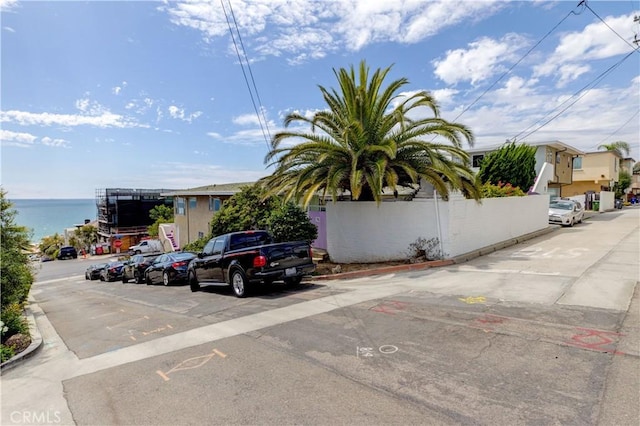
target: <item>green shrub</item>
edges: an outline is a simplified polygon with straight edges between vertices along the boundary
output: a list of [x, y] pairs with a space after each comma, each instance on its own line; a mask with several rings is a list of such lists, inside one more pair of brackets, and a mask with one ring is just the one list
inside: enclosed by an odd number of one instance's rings
[[4, 362], [7, 361], [12, 358], [15, 354], [14, 349], [11, 347], [3, 345], [5, 344], [0, 344], [0, 362]]
[[28, 335], [29, 333], [29, 329], [28, 324], [24, 315], [22, 304], [14, 303], [3, 308], [1, 314], [1, 322], [3, 323], [2, 344], [11, 336], [18, 333]]
[[481, 162], [478, 177], [481, 182], [489, 182], [493, 184], [498, 184], [501, 182], [509, 182], [513, 185], [528, 191], [535, 182], [536, 173], [535, 169], [536, 159], [535, 160], [536, 147], [523, 144], [517, 145], [513, 142], [505, 145], [499, 149], [486, 155]]
[[197, 253], [203, 252], [202, 251], [205, 245], [211, 238], [211, 236], [207, 236], [191, 242], [185, 245], [181, 250], [185, 251]]
[[269, 229], [276, 242], [295, 241], [305, 241], [310, 243], [316, 239], [318, 234], [317, 228], [310, 220], [306, 212], [292, 202], [288, 202], [272, 213], [269, 219]]
[[483, 198], [507, 197], [518, 196], [525, 196], [526, 194], [519, 187], [513, 186], [509, 183], [504, 184], [500, 182], [496, 185], [486, 182], [482, 187], [482, 192]]

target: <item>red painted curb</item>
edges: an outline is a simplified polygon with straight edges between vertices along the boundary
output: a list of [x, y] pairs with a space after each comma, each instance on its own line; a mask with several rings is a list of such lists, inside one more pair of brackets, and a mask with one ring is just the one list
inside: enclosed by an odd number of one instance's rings
[[310, 277], [313, 280], [325, 280], [344, 279], [357, 278], [375, 275], [378, 275], [397, 272], [402, 272], [422, 270], [434, 267], [438, 267], [451, 265], [455, 264], [453, 260], [448, 259], [446, 260], [440, 260], [424, 262], [412, 264], [400, 265], [384, 267], [374, 269], [348, 272], [343, 273], [315, 276]]

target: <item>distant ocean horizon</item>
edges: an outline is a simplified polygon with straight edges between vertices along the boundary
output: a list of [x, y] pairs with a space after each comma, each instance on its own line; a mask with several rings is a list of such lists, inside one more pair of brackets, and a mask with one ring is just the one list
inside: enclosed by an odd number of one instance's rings
[[15, 219], [15, 224], [27, 227], [33, 231], [32, 242], [37, 243], [45, 237], [57, 233], [64, 236], [64, 230], [79, 224], [84, 224], [85, 220], [94, 221], [97, 219], [96, 199], [12, 199], [8, 198], [17, 212]]

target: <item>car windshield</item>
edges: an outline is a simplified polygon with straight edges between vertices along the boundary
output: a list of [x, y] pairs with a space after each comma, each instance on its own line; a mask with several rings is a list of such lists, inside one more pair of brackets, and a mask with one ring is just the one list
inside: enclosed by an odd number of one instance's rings
[[555, 202], [550, 204], [550, 207], [553, 208], [565, 210], [573, 210], [573, 203], [559, 202]]

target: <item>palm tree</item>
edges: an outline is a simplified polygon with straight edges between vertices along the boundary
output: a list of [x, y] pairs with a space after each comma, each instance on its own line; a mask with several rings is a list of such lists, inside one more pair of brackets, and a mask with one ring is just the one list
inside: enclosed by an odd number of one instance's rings
[[[362, 60], [357, 77], [353, 66], [348, 69], [333, 70], [340, 87], [340, 92], [319, 87], [328, 109], [317, 112], [310, 119], [298, 113], [291, 113], [283, 120], [286, 128], [295, 123], [301, 123], [302, 128], [279, 132], [272, 138], [271, 149], [264, 162], [277, 167], [272, 175], [262, 179], [270, 194], [281, 193], [287, 199], [302, 200], [305, 207], [316, 193], [331, 194], [334, 198], [348, 190], [352, 200], [380, 202], [384, 187], [394, 192], [400, 187], [414, 186], [423, 179], [430, 183], [446, 199], [451, 189], [457, 189], [474, 199], [480, 199], [480, 191], [470, 167], [469, 156], [462, 148], [462, 141], [473, 144], [473, 133], [462, 124], [452, 123], [440, 118], [438, 104], [429, 92], [423, 91], [403, 96], [398, 91], [409, 82], [406, 78], [397, 79], [383, 89], [383, 81], [392, 67], [376, 70], [370, 78], [367, 64]], [[433, 112], [433, 117], [412, 119], [408, 115], [417, 115], [423, 107]], [[434, 142], [438, 138], [447, 142]]]
[[608, 144], [602, 144], [598, 146], [599, 150], [603, 149], [609, 151], [613, 151], [617, 153], [621, 159], [623, 159], [630, 154], [631, 148], [628, 142], [622, 141], [618, 141]]

